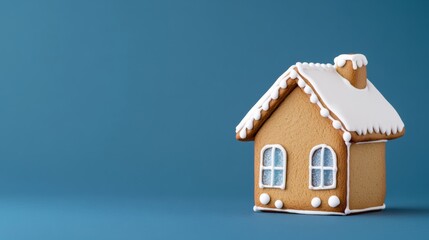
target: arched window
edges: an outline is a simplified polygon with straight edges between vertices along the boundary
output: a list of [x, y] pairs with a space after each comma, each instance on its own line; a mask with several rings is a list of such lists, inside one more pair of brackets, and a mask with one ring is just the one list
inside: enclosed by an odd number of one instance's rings
[[267, 145], [261, 150], [260, 163], [260, 167], [259, 188], [278, 188], [285, 189], [286, 173], [286, 161], [287, 159], [286, 152], [282, 146], [277, 144], [272, 145]]
[[320, 189], [332, 189], [336, 188], [336, 184], [337, 162], [336, 155], [332, 148], [326, 144], [322, 144], [316, 146], [311, 150], [309, 160], [309, 188], [317, 190]]

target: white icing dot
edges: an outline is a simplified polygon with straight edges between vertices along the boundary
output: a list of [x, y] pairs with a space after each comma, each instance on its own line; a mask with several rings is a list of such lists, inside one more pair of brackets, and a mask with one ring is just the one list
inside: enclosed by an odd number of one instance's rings
[[329, 63], [327, 65], [328, 69], [329, 68], [333, 67], [333, 65]]
[[279, 94], [278, 93], [278, 89], [274, 89], [271, 94], [271, 98], [273, 99], [277, 99]]
[[321, 116], [326, 117], [330, 116], [329, 115], [329, 111], [325, 108], [321, 108], [320, 112]]
[[351, 134], [348, 132], [344, 132], [343, 135], [343, 139], [345, 142], [349, 142], [351, 139]]
[[341, 127], [341, 122], [337, 120], [334, 120], [332, 124], [335, 129], [340, 129]]
[[298, 80], [298, 85], [300, 88], [304, 88], [306, 85], [305, 81], [301, 79]]
[[321, 199], [319, 197], [315, 197], [311, 200], [311, 204], [314, 208], [318, 208], [321, 204]]
[[374, 130], [373, 131], [373, 127], [369, 127], [371, 128], [368, 128], [368, 133], [372, 134]]
[[283, 79], [280, 83], [280, 85], [279, 83], [280, 88], [285, 89], [287, 87], [287, 83], [286, 79]]
[[314, 67], [314, 63], [312, 62], [310, 62], [309, 65], [310, 67]]
[[397, 128], [393, 127], [395, 128], [392, 128], [392, 133], [395, 134], [397, 133]]
[[261, 116], [261, 115], [260, 111], [256, 111], [253, 117], [254, 120], [259, 120]]
[[311, 94], [312, 92], [312, 91], [311, 87], [307, 85], [307, 86], [304, 87], [304, 92], [308, 94]]
[[302, 65], [305, 67], [309, 65], [307, 62], [304, 62]]
[[246, 128], [244, 128], [240, 131], [240, 135], [239, 133], [241, 139], [245, 139], [247, 135], [246, 130]]
[[289, 77], [292, 79], [296, 79], [297, 75], [297, 72], [295, 70], [291, 70]]
[[246, 123], [246, 128], [250, 130], [254, 129], [253, 128], [253, 120], [251, 120]]
[[281, 209], [283, 206], [283, 202], [280, 200], [276, 200], [275, 203], [275, 207], [279, 209]]
[[339, 59], [336, 63], [337, 66], [339, 67], [343, 67], [345, 65], [346, 61], [345, 59]]
[[270, 99], [269, 99], [265, 101], [262, 106], [262, 109], [266, 111], [269, 109], [269, 105]]
[[336, 196], [333, 196], [329, 197], [328, 201], [328, 205], [333, 208], [337, 207], [340, 203], [340, 201], [338, 197]]
[[316, 67], [320, 67], [322, 65], [320, 63], [316, 63], [315, 65]]
[[259, 200], [262, 204], [267, 205], [270, 201], [270, 196], [266, 193], [262, 193], [259, 198]]
[[310, 98], [310, 102], [315, 104], [316, 103], [318, 102], [318, 98], [317, 98], [316, 94], [312, 93]]

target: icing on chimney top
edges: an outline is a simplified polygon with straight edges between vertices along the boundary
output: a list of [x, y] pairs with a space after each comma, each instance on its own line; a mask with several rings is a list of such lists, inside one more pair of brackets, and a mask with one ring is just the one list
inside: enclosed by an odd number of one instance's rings
[[335, 66], [337, 71], [340, 75], [348, 80], [355, 88], [362, 89], [366, 87], [367, 83], [366, 66], [368, 62], [365, 56], [361, 54], [344, 54], [337, 56], [334, 60]]

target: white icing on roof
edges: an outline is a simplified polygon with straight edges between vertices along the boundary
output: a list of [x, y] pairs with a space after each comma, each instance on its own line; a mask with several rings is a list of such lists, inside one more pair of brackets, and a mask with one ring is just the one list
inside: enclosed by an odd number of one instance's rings
[[278, 78], [270, 88], [258, 101], [249, 111], [241, 121], [236, 127], [236, 132], [240, 132], [240, 137], [245, 139], [246, 135], [246, 129], [252, 130], [253, 126], [253, 120], [259, 120], [261, 116], [261, 111], [263, 110], [267, 111], [269, 108], [269, 102], [273, 99], [278, 99], [278, 93], [280, 88], [284, 89], [287, 88], [287, 83], [286, 81], [289, 77], [293, 79], [297, 78], [297, 74], [292, 68], [295, 66], [292, 66]]
[[345, 65], [347, 60], [350, 60], [352, 63], [354, 71], [355, 70], [359, 67], [365, 66], [369, 63], [368, 62], [366, 58], [363, 54], [344, 54], [340, 55], [335, 58], [334, 59], [335, 66], [342, 67]]
[[404, 124], [397, 112], [368, 79], [366, 89], [358, 89], [352, 86], [349, 81], [343, 78], [335, 69], [335, 67], [322, 68], [315, 65], [309, 65], [297, 63], [298, 71], [309, 81], [312, 86], [314, 91], [317, 92], [321, 99], [329, 109], [332, 112], [341, 120], [348, 131], [355, 131], [360, 135], [364, 135], [368, 133], [382, 133], [387, 135], [394, 134], [403, 130]]
[[[332, 126], [336, 129], [340, 129], [344, 132], [343, 137], [346, 142], [350, 141], [350, 134], [346, 131], [354, 131], [361, 136], [370, 133], [395, 134], [403, 130], [404, 124], [396, 111], [368, 79], [366, 89], [358, 89], [353, 87], [348, 80], [339, 75], [334, 66], [330, 64], [310, 63], [298, 63], [292, 66], [277, 79], [272, 86], [250, 110], [237, 126], [236, 131], [239, 135], [241, 139], [245, 139], [247, 134], [247, 130], [252, 130], [254, 121], [260, 119], [262, 111], [268, 111], [270, 101], [278, 98], [279, 90], [287, 88], [287, 79], [296, 79], [298, 85], [304, 92], [310, 96], [310, 102], [318, 105], [322, 117], [329, 118], [332, 122]], [[353, 64], [360, 67], [368, 63], [364, 55], [357, 54], [362, 56], [350, 57], [355, 55], [341, 55], [335, 59], [337, 67], [342, 63], [342, 59], [351, 60]], [[307, 85], [305, 81], [301, 78], [294, 69], [295, 65], [299, 73], [305, 77], [311, 85]], [[342, 122], [344, 126], [330, 115], [332, 111]], [[315, 93], [319, 95], [321, 99], [328, 109], [324, 108], [322, 104]]]

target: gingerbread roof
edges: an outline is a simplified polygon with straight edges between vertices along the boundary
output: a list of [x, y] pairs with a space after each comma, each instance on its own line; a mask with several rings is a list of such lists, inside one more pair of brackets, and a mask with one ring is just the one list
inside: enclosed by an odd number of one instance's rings
[[308, 95], [310, 102], [317, 105], [320, 109], [320, 116], [329, 119], [333, 127], [338, 130], [346, 142], [350, 141], [355, 142], [387, 139], [393, 139], [401, 136], [405, 133], [404, 125], [398, 113], [369, 80], [366, 79], [366, 88], [360, 89], [355, 87], [337, 71], [337, 67], [343, 67], [348, 59], [354, 70], [367, 64], [366, 57], [360, 54], [354, 55], [341, 55], [335, 59], [335, 65], [330, 64], [326, 64], [299, 62], [292, 66], [276, 80], [272, 86], [250, 110], [236, 128], [236, 137], [238, 140], [245, 141], [253, 140], [257, 132], [269, 116], [274, 112], [277, 107], [297, 85]]

